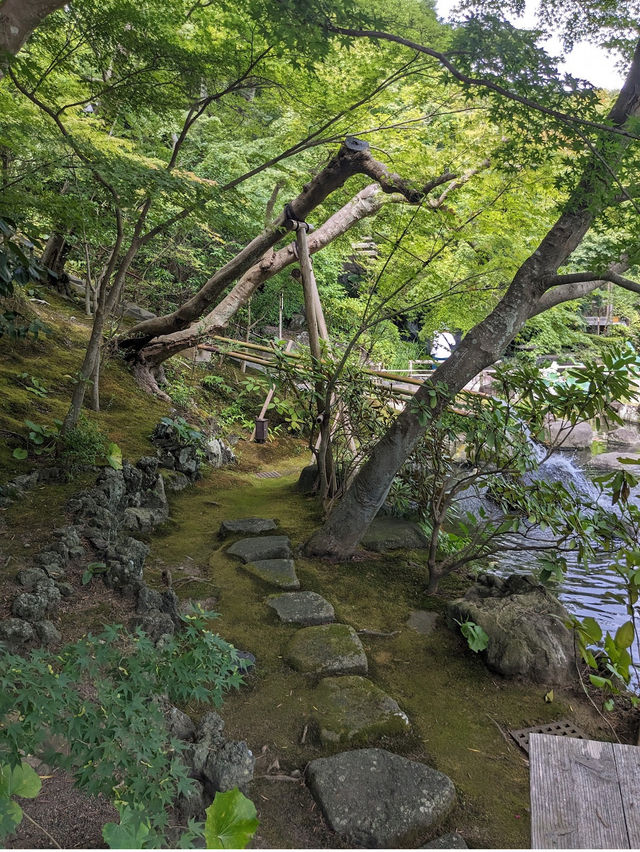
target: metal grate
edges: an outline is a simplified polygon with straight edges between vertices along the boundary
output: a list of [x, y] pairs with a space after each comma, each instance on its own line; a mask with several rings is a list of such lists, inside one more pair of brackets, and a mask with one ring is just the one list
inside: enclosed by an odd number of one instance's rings
[[269, 471], [265, 472], [259, 472], [254, 474], [256, 478], [266, 479], [269, 478], [277, 478], [281, 477], [281, 473], [274, 471]]
[[587, 735], [580, 730], [569, 720], [558, 720], [548, 724], [517, 730], [509, 730], [510, 734], [517, 744], [528, 754], [529, 752], [529, 738], [532, 733], [548, 734], [549, 735], [571, 737], [582, 739], [588, 739]]

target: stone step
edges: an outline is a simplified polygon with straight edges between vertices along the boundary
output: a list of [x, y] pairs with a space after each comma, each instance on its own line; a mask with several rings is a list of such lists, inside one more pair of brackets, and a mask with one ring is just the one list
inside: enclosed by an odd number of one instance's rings
[[449, 813], [455, 802], [454, 785], [447, 776], [424, 764], [412, 761], [382, 749], [371, 748], [350, 751], [312, 761], [307, 768], [307, 782], [331, 828], [349, 844], [371, 848], [397, 848], [408, 844], [414, 848], [428, 837], [431, 829]]
[[277, 524], [276, 520], [254, 517], [247, 518], [223, 520], [220, 526], [218, 537], [222, 539], [238, 534], [250, 535], [254, 536], [263, 534], [277, 529]]
[[282, 589], [300, 589], [300, 582], [295, 571], [295, 562], [291, 559], [265, 559], [247, 563], [243, 566], [249, 573], [270, 584]]
[[320, 682], [313, 695], [313, 706], [316, 710], [315, 718], [319, 729], [320, 739], [323, 745], [352, 743], [364, 745], [378, 740], [384, 736], [392, 736], [404, 734], [410, 730], [410, 722], [395, 700], [368, 679], [360, 676], [327, 677]]
[[353, 628], [344, 624], [335, 623], [303, 628], [296, 633], [289, 642], [284, 655], [286, 662], [298, 671], [322, 675], [340, 675], [367, 674], [368, 664], [362, 643]]
[[239, 557], [243, 562], [248, 563], [262, 560], [283, 559], [290, 559], [292, 555], [289, 538], [285, 536], [261, 536], [261, 537], [241, 539], [233, 544], [225, 552], [230, 555]]
[[280, 620], [285, 623], [301, 624], [307, 626], [324, 624], [334, 621], [335, 615], [333, 606], [320, 595], [314, 592], [304, 591], [270, 596], [266, 602], [268, 606], [275, 610]]

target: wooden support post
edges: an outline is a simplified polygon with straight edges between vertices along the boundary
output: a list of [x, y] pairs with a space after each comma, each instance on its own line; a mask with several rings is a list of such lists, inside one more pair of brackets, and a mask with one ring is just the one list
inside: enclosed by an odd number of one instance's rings
[[[275, 385], [272, 385], [266, 396], [265, 401], [261, 409], [258, 419], [264, 419], [265, 415], [274, 395], [276, 387]], [[288, 353], [292, 347], [294, 341], [288, 341], [287, 345], [285, 349], [285, 353]], [[256, 436], [256, 429], [255, 426], [251, 436], [250, 441], [254, 441]]]

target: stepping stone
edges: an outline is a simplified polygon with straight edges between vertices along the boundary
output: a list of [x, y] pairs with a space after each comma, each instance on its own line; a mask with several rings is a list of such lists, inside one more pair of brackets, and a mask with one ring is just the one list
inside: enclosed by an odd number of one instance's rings
[[244, 563], [255, 562], [261, 560], [288, 559], [292, 556], [289, 539], [285, 536], [263, 536], [256, 538], [245, 538], [234, 543], [226, 551], [229, 555], [238, 556]]
[[374, 519], [361, 541], [362, 547], [375, 552], [385, 552], [400, 549], [414, 550], [428, 548], [429, 542], [424, 533], [416, 522], [390, 516], [379, 516]]
[[248, 563], [243, 566], [247, 571], [262, 580], [283, 589], [300, 589], [300, 582], [295, 572], [295, 565], [293, 560], [289, 559], [266, 559]]
[[335, 623], [304, 628], [298, 631], [291, 639], [285, 653], [285, 660], [295, 669], [302, 672], [323, 675], [338, 675], [367, 674], [368, 662], [361, 642], [354, 629], [348, 625]]
[[456, 832], [443, 835], [419, 848], [430, 849], [467, 849], [468, 847], [463, 837]]
[[325, 745], [339, 743], [354, 743], [365, 744], [379, 739], [384, 736], [392, 736], [406, 733], [410, 728], [409, 720], [395, 700], [366, 678], [358, 676], [336, 677], [326, 678], [321, 681], [314, 693], [313, 706], [318, 709], [316, 718], [319, 728], [321, 742]]
[[258, 535], [275, 530], [277, 526], [276, 520], [254, 517], [222, 521], [219, 531], [218, 537], [223, 539], [235, 534]]
[[320, 595], [314, 592], [306, 591], [271, 596], [266, 602], [268, 606], [274, 609], [282, 622], [306, 625], [318, 625], [333, 622], [335, 615], [333, 606]]
[[422, 635], [429, 635], [435, 630], [438, 619], [438, 613], [431, 611], [415, 610], [410, 613], [410, 615], [406, 625]]
[[397, 848], [401, 846], [415, 847], [428, 835], [430, 828], [445, 817], [454, 805], [455, 793], [453, 784], [447, 776], [424, 764], [409, 760], [385, 750], [372, 748], [350, 751], [312, 761], [307, 768], [307, 781], [330, 827], [348, 843], [369, 848]]

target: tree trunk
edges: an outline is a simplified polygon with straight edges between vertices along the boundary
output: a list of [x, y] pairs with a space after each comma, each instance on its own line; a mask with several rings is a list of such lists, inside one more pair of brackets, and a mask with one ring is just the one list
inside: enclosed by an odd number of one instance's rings
[[3, 75], [2, 67], [9, 58], [15, 56], [36, 27], [52, 12], [64, 6], [67, 0], [5, 0], [0, 7], [0, 79]]
[[[437, 418], [449, 402], [482, 370], [496, 361], [523, 326], [547, 288], [546, 281], [553, 277], [583, 239], [597, 214], [606, 207], [611, 197], [621, 159], [630, 142], [627, 137], [601, 135], [592, 156], [588, 158], [563, 213], [541, 242], [537, 249], [520, 267], [501, 301], [489, 315], [469, 332], [451, 356], [437, 368], [431, 379], [418, 390], [412, 404], [408, 404], [373, 450], [348, 491], [334, 509], [323, 527], [312, 536], [305, 548], [307, 554], [346, 558], [354, 552], [367, 528], [383, 504], [396, 473], [413, 450], [424, 428], [419, 421], [419, 408], [431, 419]], [[640, 115], [640, 46], [639, 42], [627, 79], [607, 119], [615, 126], [623, 126], [629, 118]], [[435, 408], [430, 405], [434, 390], [437, 394]]]

